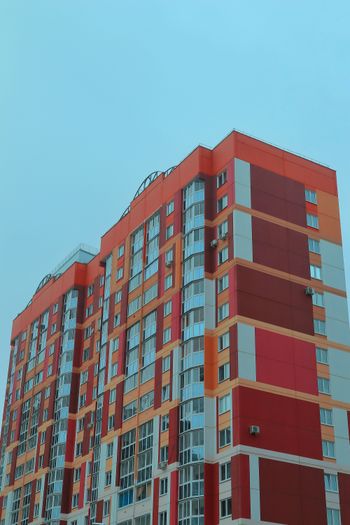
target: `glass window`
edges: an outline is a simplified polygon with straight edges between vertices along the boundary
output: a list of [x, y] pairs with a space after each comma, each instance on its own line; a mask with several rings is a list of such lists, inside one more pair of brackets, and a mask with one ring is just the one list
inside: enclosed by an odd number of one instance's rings
[[220, 481], [225, 481], [231, 479], [231, 462], [225, 462], [227, 463], [220, 464]]
[[219, 431], [219, 447], [221, 448], [226, 446], [231, 443], [231, 431], [230, 426]]
[[165, 372], [169, 370], [170, 368], [171, 358], [170, 360], [170, 355], [163, 357], [162, 362], [162, 372]]
[[228, 363], [226, 363], [218, 367], [218, 381], [221, 382], [226, 380], [229, 379], [230, 373], [230, 364]]
[[305, 189], [305, 200], [308, 202], [315, 204], [317, 204], [317, 198], [316, 191], [309, 189]]
[[325, 483], [325, 487], [326, 491], [334, 492], [338, 492], [338, 479], [336, 474], [325, 473], [324, 475]]
[[229, 196], [225, 195], [224, 196], [218, 199], [217, 202], [217, 213], [219, 213], [225, 208], [228, 206], [228, 197]]
[[166, 215], [169, 216], [172, 212], [173, 214], [174, 208], [174, 200], [173, 200], [169, 202], [168, 202], [166, 206]]
[[229, 347], [229, 332], [226, 332], [218, 337], [218, 351], [220, 352], [225, 349]]
[[340, 518], [340, 510], [338, 509], [331, 508], [327, 508], [327, 525], [341, 525]]
[[222, 414], [230, 410], [231, 408], [231, 396], [232, 395], [228, 394], [223, 396], [218, 400], [218, 408], [219, 414]]
[[335, 458], [335, 443], [332, 441], [327, 440], [323, 440], [322, 443], [323, 456], [326, 457], [331, 458]]
[[315, 334], [317, 334], [325, 336], [326, 334], [326, 324], [324, 320], [316, 319], [314, 319], [314, 330]]
[[309, 238], [308, 241], [309, 251], [318, 254], [320, 254], [320, 241], [315, 239]]
[[315, 229], [319, 229], [319, 221], [318, 216], [313, 214], [307, 213], [307, 226], [309, 226]]
[[310, 272], [311, 278], [312, 278], [316, 279], [321, 280], [321, 267], [317, 265], [311, 264], [310, 265]]
[[323, 293], [314, 291], [312, 298], [313, 305], [321, 307], [324, 307], [324, 295]]
[[165, 317], [170, 314], [171, 314], [172, 310], [172, 301], [170, 300], [165, 303], [164, 304], [164, 317]]
[[217, 279], [217, 287], [218, 293], [220, 293], [229, 287], [229, 278], [228, 274], [225, 274], [225, 275]]
[[328, 409], [320, 407], [320, 417], [321, 423], [329, 426], [333, 426], [333, 416], [332, 409]]
[[164, 290], [166, 290], [172, 287], [173, 278], [172, 274], [170, 274], [166, 276], [164, 282]]
[[164, 328], [163, 335], [163, 344], [165, 344], [171, 341], [171, 328], [169, 327], [165, 329]]
[[328, 350], [324, 348], [316, 347], [316, 359], [318, 363], [327, 364], [328, 364]]
[[218, 189], [220, 187], [227, 182], [227, 173], [225, 169], [224, 171], [223, 171], [217, 175], [216, 180], [216, 185]]
[[166, 240], [167, 240], [171, 237], [173, 236], [174, 232], [174, 225], [173, 224], [169, 225], [166, 229]]
[[231, 498], [227, 498], [220, 501], [220, 518], [230, 517], [232, 513], [231, 506]]
[[218, 307], [217, 318], [218, 316], [218, 322], [220, 322], [226, 318], [229, 317], [229, 303], [224, 303]]
[[318, 384], [318, 389], [319, 393], [321, 393], [330, 395], [330, 382], [328, 378], [320, 377], [317, 378]]
[[119, 246], [118, 249], [118, 258], [122, 257], [124, 254], [125, 248], [124, 244], [123, 244]]
[[218, 252], [218, 265], [220, 265], [227, 261], [229, 257], [228, 248], [227, 246], [222, 249], [222, 250]]

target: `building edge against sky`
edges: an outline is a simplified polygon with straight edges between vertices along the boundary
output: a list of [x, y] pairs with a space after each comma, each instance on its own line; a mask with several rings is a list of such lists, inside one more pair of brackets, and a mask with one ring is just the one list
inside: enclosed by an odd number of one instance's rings
[[14, 320], [0, 450], [0, 525], [39, 523], [86, 525], [92, 522], [128, 525], [214, 525], [218, 523], [296, 525], [350, 524], [350, 343], [336, 176], [331, 169], [234, 131], [213, 149], [198, 147], [175, 168], [153, 174], [143, 182], [131, 203], [117, 223], [102, 236], [99, 253], [82, 245], [41, 282], [30, 303]]

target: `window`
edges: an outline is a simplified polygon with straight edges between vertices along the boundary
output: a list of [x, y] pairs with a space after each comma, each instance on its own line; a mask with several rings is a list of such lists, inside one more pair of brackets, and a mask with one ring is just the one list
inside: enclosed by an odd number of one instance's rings
[[165, 255], [165, 262], [166, 266], [170, 266], [173, 262], [173, 250], [172, 248], [166, 252]]
[[92, 303], [86, 308], [85, 312], [85, 316], [86, 318], [92, 315], [93, 313], [93, 303]]
[[314, 291], [314, 292], [312, 296], [312, 301], [313, 305], [320, 307], [324, 307], [324, 294], [319, 292]]
[[76, 442], [76, 449], [75, 454], [76, 456], [80, 456], [82, 453], [82, 442], [78, 442], [77, 444]]
[[109, 403], [111, 404], [115, 402], [116, 400], [116, 388], [114, 388], [110, 390]]
[[106, 500], [108, 501], [104, 501], [103, 516], [105, 517], [109, 515], [110, 513], [110, 500]]
[[307, 213], [307, 217], [306, 215], [307, 221], [307, 226], [317, 229], [319, 228], [319, 223], [318, 216], [313, 214]]
[[141, 308], [141, 296], [139, 296], [129, 303], [128, 308], [128, 316], [132, 315]]
[[341, 525], [340, 518], [340, 510], [331, 508], [327, 508], [327, 525]]
[[168, 385], [163, 386], [161, 392], [161, 398], [162, 402], [166, 401], [170, 399], [170, 384], [166, 384]]
[[125, 249], [125, 245], [123, 244], [119, 246], [118, 249], [118, 258], [122, 257], [124, 255]]
[[168, 479], [167, 477], [165, 478], [161, 478], [160, 481], [160, 496], [164, 495], [168, 493]]
[[305, 189], [305, 200], [308, 202], [315, 204], [317, 204], [317, 198], [316, 191], [309, 189]]
[[165, 344], [171, 341], [171, 328], [169, 327], [163, 330], [163, 344]]
[[101, 275], [99, 279], [99, 285], [101, 288], [104, 284], [104, 275]]
[[74, 495], [73, 493], [72, 500], [72, 508], [78, 507], [79, 499], [79, 493], [75, 493]]
[[159, 513], [159, 525], [167, 525], [167, 511], [163, 511]]
[[338, 479], [336, 474], [325, 473], [324, 475], [325, 485], [325, 490], [327, 491], [334, 492], [338, 492]]
[[151, 525], [150, 514], [146, 514], [135, 518], [135, 525]]
[[228, 197], [229, 196], [225, 195], [224, 196], [218, 199], [217, 202], [217, 213], [219, 213], [225, 208], [228, 206]]
[[74, 482], [79, 481], [81, 477], [81, 469], [80, 467], [75, 469], [74, 470]]
[[114, 429], [115, 419], [114, 415], [110, 415], [108, 418], [108, 430], [110, 430]]
[[220, 265], [227, 261], [228, 259], [228, 247], [224, 247], [221, 251], [218, 252], [218, 265]]
[[116, 275], [116, 279], [117, 281], [123, 278], [123, 267], [121, 267], [117, 269]]
[[168, 216], [172, 213], [174, 212], [174, 200], [173, 200], [168, 203], [167, 202], [166, 209], [166, 215]]
[[321, 267], [317, 265], [311, 264], [310, 265], [310, 272], [311, 278], [312, 278], [316, 279], [321, 280]]
[[170, 361], [171, 363], [170, 355], [163, 357], [162, 362], [162, 371], [163, 373], [170, 369]]
[[228, 234], [228, 221], [226, 220], [219, 224], [217, 228], [217, 232], [218, 238], [222, 240], [226, 239], [226, 238]]
[[135, 415], [136, 415], [137, 411], [137, 400], [134, 400], [128, 404], [124, 406], [123, 411], [123, 420], [129, 419]]
[[170, 415], [166, 414], [162, 416], [161, 417], [161, 432], [167, 431], [169, 427], [169, 416]]
[[94, 285], [92, 284], [88, 286], [87, 291], [87, 297], [90, 297], [93, 293], [94, 289]]
[[216, 185], [218, 189], [220, 187], [227, 182], [227, 174], [226, 169], [219, 174], [217, 175], [216, 180]]
[[323, 440], [322, 441], [322, 446], [323, 456], [329, 458], [335, 458], [335, 444], [333, 441]]
[[327, 425], [329, 426], [333, 426], [333, 418], [332, 409], [320, 408], [320, 416], [321, 424]]
[[174, 232], [174, 225], [173, 224], [169, 225], [166, 229], [166, 240], [167, 240], [171, 237], [173, 236]]
[[229, 316], [229, 303], [224, 303], [218, 307], [217, 318], [218, 316], [218, 322], [220, 322]]
[[164, 282], [164, 290], [166, 290], [170, 288], [171, 286], [172, 288], [172, 274], [170, 274], [166, 276]]
[[226, 380], [229, 379], [230, 373], [230, 365], [229, 363], [225, 363], [218, 368], [218, 382], [221, 382]]
[[318, 254], [320, 254], [320, 241], [315, 239], [309, 238], [308, 241], [309, 251]]
[[165, 446], [160, 447], [160, 462], [167, 462], [168, 460], [168, 447], [167, 445]]
[[225, 481], [231, 479], [231, 462], [227, 462], [220, 465], [220, 481]]
[[99, 296], [98, 301], [98, 308], [102, 308], [103, 304], [103, 296]]
[[110, 486], [112, 482], [112, 471], [107, 471], [105, 474], [105, 486]]
[[121, 302], [122, 298], [122, 290], [118, 290], [115, 294], [115, 304], [119, 304]]
[[113, 453], [113, 450], [114, 446], [113, 442], [111, 442], [107, 444], [107, 458], [108, 458], [112, 457]]
[[120, 322], [121, 318], [120, 313], [117, 313], [114, 318], [114, 327], [116, 327], [120, 325]]
[[84, 422], [85, 420], [83, 416], [82, 418], [78, 419], [77, 424], [77, 431], [78, 433], [82, 431], [84, 428]]
[[221, 448], [226, 446], [231, 443], [231, 431], [230, 426], [219, 431], [219, 447]]
[[324, 320], [316, 319], [314, 319], [314, 330], [315, 334], [324, 335], [325, 337], [326, 333], [326, 324]]
[[220, 293], [229, 287], [229, 278], [228, 274], [225, 274], [225, 275], [218, 279], [217, 280], [217, 289], [218, 293]]
[[119, 337], [114, 338], [111, 342], [112, 350], [112, 352], [115, 352], [119, 350]]
[[172, 310], [172, 301], [170, 300], [165, 303], [164, 304], [164, 317], [171, 314]]
[[231, 498], [227, 498], [220, 501], [220, 518], [223, 518], [231, 516], [232, 512], [231, 507]]
[[57, 329], [57, 327], [56, 323], [53, 323], [51, 326], [51, 334], [55, 333]]
[[39, 516], [40, 505], [39, 503], [35, 503], [34, 506], [33, 517], [36, 518]]
[[318, 384], [318, 389], [319, 393], [327, 394], [330, 395], [330, 383], [329, 379], [323, 377], [319, 377], [317, 378]]
[[324, 364], [328, 364], [328, 350], [324, 348], [316, 347], [316, 361], [319, 363]]
[[[58, 312], [58, 303], [55, 303], [53, 306], [53, 311], [52, 313], [54, 314]], [[25, 337], [24, 338], [25, 340]], [[23, 338], [22, 339], [23, 341]]]
[[218, 399], [218, 408], [219, 414], [222, 414], [230, 410], [231, 408], [231, 398], [230, 394], [228, 394]]
[[140, 411], [143, 411], [153, 406], [154, 398], [154, 392], [152, 391], [150, 392], [149, 392], [140, 397]]
[[89, 359], [90, 355], [90, 350], [91, 349], [87, 348], [83, 350], [83, 361], [87, 361]]
[[49, 356], [53, 355], [55, 350], [55, 345], [54, 343], [50, 345], [49, 350]]
[[80, 385], [82, 385], [86, 383], [87, 383], [88, 379], [88, 370], [81, 372], [80, 379]]
[[80, 395], [79, 400], [79, 408], [83, 407], [84, 405], [85, 407], [86, 401], [86, 393], [84, 393]]
[[149, 288], [144, 292], [143, 301], [144, 304], [147, 304], [158, 296], [158, 283], [155, 284]]
[[218, 351], [220, 352], [229, 347], [229, 332], [226, 332], [218, 337]]

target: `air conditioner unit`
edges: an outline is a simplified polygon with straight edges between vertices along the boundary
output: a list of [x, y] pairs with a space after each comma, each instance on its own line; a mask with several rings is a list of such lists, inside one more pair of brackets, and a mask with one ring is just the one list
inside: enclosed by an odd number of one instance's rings
[[163, 461], [159, 463], [159, 469], [164, 470], [167, 468], [167, 462], [165, 461]]
[[225, 233], [219, 236], [219, 239], [222, 240], [226, 240], [228, 236], [228, 232]]
[[169, 260], [165, 262], [165, 266], [168, 267], [168, 268], [172, 266], [173, 262], [173, 260]]
[[314, 290], [313, 288], [308, 286], [308, 287], [305, 288], [305, 294], [308, 296], [312, 296], [314, 294]]
[[210, 246], [213, 248], [217, 247], [218, 243], [218, 240], [217, 239], [213, 239], [210, 243]]
[[249, 431], [250, 435], [259, 435], [260, 433], [260, 427], [256, 425], [252, 425], [249, 427]]
[[88, 422], [87, 428], [89, 429], [93, 428], [94, 425], [91, 421], [89, 424]]

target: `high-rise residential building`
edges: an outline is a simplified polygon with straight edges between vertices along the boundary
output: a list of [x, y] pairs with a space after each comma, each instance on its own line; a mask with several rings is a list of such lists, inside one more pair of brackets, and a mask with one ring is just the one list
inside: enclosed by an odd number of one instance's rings
[[199, 146], [176, 167], [147, 177], [119, 221], [102, 236], [99, 253], [81, 246], [41, 282], [27, 307], [14, 319], [0, 452], [0, 525], [50, 524], [55, 525], [202, 525], [250, 524], [281, 525], [350, 525], [350, 341], [338, 201], [335, 171], [234, 131], [212, 150]]

